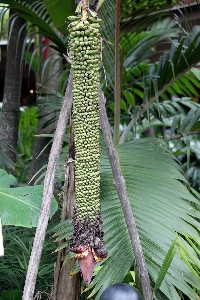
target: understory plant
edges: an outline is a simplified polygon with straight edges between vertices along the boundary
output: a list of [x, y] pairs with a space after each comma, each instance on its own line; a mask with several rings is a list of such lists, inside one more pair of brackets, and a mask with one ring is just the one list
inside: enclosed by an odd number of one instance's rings
[[[9, 291], [16, 290], [23, 291], [24, 283], [28, 265], [28, 263], [31, 252], [33, 240], [34, 239], [35, 229], [31, 228], [27, 228], [11, 226], [6, 226], [3, 231], [4, 238], [5, 256], [0, 258], [0, 297], [3, 291]], [[51, 292], [53, 280], [53, 273], [54, 265], [56, 258], [54, 251], [54, 245], [51, 240], [49, 235], [47, 237], [44, 246], [38, 276], [36, 288], [36, 293], [41, 291], [42, 297], [41, 299], [48, 299], [47, 295], [52, 293]], [[49, 224], [50, 228], [53, 224], [54, 226], [54, 221]]]

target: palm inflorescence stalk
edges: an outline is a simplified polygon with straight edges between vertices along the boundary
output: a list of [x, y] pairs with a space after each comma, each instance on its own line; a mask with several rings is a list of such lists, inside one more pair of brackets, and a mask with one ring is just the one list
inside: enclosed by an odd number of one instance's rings
[[69, 250], [75, 253], [75, 256], [78, 260], [83, 278], [87, 286], [89, 285], [96, 262], [107, 256], [107, 252], [103, 244], [103, 237], [102, 220], [100, 206], [100, 172], [99, 168], [100, 160], [99, 137], [99, 70], [101, 46], [100, 39], [99, 22], [102, 20], [92, 17], [88, 17], [89, 8], [85, 6], [83, 0], [82, 15], [67, 17], [71, 22], [68, 27], [70, 34], [70, 46], [69, 50], [72, 70], [73, 72], [73, 110], [74, 136], [75, 150], [75, 189], [76, 205], [73, 216], [72, 221], [74, 229], [72, 238], [70, 243]]

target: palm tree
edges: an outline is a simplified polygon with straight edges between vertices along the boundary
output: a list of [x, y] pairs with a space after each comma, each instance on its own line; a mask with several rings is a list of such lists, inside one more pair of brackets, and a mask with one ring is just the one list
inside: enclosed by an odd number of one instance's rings
[[[22, 72], [23, 66], [22, 68], [21, 61], [22, 49], [25, 36], [25, 27], [26, 23], [25, 20], [17, 16], [16, 15], [16, 11], [10, 10], [10, 17], [12, 20], [12, 25], [10, 29], [10, 36], [6, 59], [6, 71], [4, 87], [3, 103], [2, 107], [1, 128], [1, 140], [11, 145], [15, 151], [17, 145], [18, 131], [19, 120], [20, 106], [21, 90]], [[14, 151], [7, 151], [8, 156], [14, 161], [16, 160], [16, 155]], [[19, 37], [19, 32], [21, 33]]]
[[[153, 24], [158, 17], [163, 17], [164, 13], [136, 17], [126, 10], [126, 2], [121, 8], [121, 19], [114, 26], [113, 22], [115, 14], [115, 1], [99, 1], [99, 15], [105, 21], [102, 25], [102, 33], [105, 38], [103, 56], [103, 82], [108, 84], [102, 87], [109, 102], [115, 93], [115, 109], [114, 136], [115, 144], [120, 143], [116, 148], [121, 171], [126, 183], [126, 188], [135, 218], [150, 277], [154, 290], [157, 299], [181, 299], [177, 291], [181, 291], [191, 299], [197, 299], [198, 279], [196, 268], [198, 264], [197, 248], [198, 240], [198, 210], [194, 207], [199, 205], [198, 193], [191, 189], [184, 175], [181, 167], [170, 150], [167, 143], [164, 139], [150, 138], [133, 139], [132, 128], [137, 134], [139, 121], [144, 124], [146, 116], [151, 121], [150, 109], [155, 101], [160, 108], [159, 100], [175, 81], [179, 79], [193, 66], [197, 63], [200, 57], [198, 27], [190, 32], [184, 31], [179, 41], [172, 41], [169, 51], [163, 54], [157, 64], [147, 64], [142, 71], [141, 81], [135, 86], [133, 72], [139, 58], [144, 59], [150, 55], [143, 50], [150, 51], [163, 33], [163, 30], [157, 31], [149, 37], [145, 30], [141, 34], [141, 28]], [[122, 281], [128, 270], [135, 265], [134, 260], [134, 255], [118, 196], [113, 186], [113, 176], [104, 146], [102, 144], [101, 169], [101, 203], [105, 234], [104, 240], [109, 256], [102, 263], [102, 267], [88, 288], [93, 288], [90, 295], [98, 294], [95, 299], [99, 299], [100, 295], [105, 288], [112, 283]], [[39, 7], [27, 2], [27, 7], [10, 0], [4, 2], [12, 5], [16, 5], [21, 15], [32, 22], [39, 23], [41, 32], [47, 35], [52, 39], [60, 53], [65, 52], [66, 45], [49, 25], [50, 19], [65, 34], [62, 24], [68, 13], [59, 17], [56, 10], [46, 4], [46, 6], [52, 19], [38, 17]], [[120, 120], [119, 115], [120, 99], [124, 86], [131, 95], [138, 94], [142, 86], [143, 94], [143, 102], [138, 101], [136, 107], [132, 105], [128, 117], [131, 119], [119, 137], [119, 129]], [[198, 120], [198, 104], [195, 111], [196, 118], [192, 118], [194, 111], [187, 116], [187, 122], [177, 118], [181, 111], [179, 106], [171, 102], [167, 104], [175, 108], [174, 119], [170, 124], [172, 135], [177, 128], [181, 133], [193, 131], [194, 126]], [[60, 225], [61, 229], [58, 233], [58, 239], [67, 238], [69, 224], [66, 222]], [[121, 42], [128, 41], [120, 50], [122, 55], [116, 55], [118, 43], [115, 50], [112, 43], [120, 38]], [[121, 85], [122, 67], [130, 80]], [[177, 34], [177, 29], [167, 27], [167, 22], [166, 27], [173, 35]], [[176, 251], [171, 251], [171, 244]], [[166, 256], [171, 264], [167, 264]], [[45, 11], [45, 5], [40, 4]], [[114, 73], [119, 75], [114, 79]], [[60, 4], [65, 5], [63, 0]], [[33, 8], [37, 11], [35, 15]], [[32, 9], [28, 9], [30, 4]], [[158, 271], [163, 270], [163, 274]], [[119, 11], [119, 2], [117, 7]]]

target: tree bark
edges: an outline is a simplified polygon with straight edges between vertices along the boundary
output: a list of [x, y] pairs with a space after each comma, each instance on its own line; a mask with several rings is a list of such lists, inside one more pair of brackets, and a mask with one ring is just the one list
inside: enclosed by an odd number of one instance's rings
[[[2, 111], [1, 124], [0, 139], [12, 146], [14, 150], [16, 149], [18, 137], [18, 130], [20, 111], [21, 86], [22, 80], [22, 72], [23, 68], [21, 64], [22, 49], [26, 31], [24, 26], [26, 23], [24, 19], [17, 17], [12, 28], [11, 34], [7, 51], [6, 60], [6, 67], [4, 88]], [[14, 161], [16, 160], [16, 153], [6, 150], [5, 146], [5, 151], [8, 156]], [[10, 18], [17, 12], [11, 9], [10, 14]], [[24, 28], [19, 37], [19, 32], [23, 25]]]
[[57, 125], [57, 126], [52, 146], [49, 158], [49, 161], [45, 178], [43, 196], [40, 214], [39, 217], [35, 236], [27, 273], [26, 278], [23, 294], [23, 300], [32, 300], [35, 288], [35, 286], [38, 270], [40, 260], [44, 242], [45, 236], [50, 214], [51, 202], [53, 194], [54, 183], [55, 175], [60, 153], [65, 132], [68, 119], [71, 111], [72, 101], [72, 86], [73, 76], [71, 71], [69, 76], [67, 88], [64, 99]]
[[[46, 137], [37, 137], [41, 134], [46, 134], [53, 133], [56, 127], [57, 122], [56, 120], [52, 122], [48, 125], [44, 125], [49, 122], [56, 117], [57, 111], [53, 110], [48, 106], [44, 106], [40, 108], [39, 117], [35, 140], [34, 139], [33, 153], [33, 157], [29, 177], [30, 184], [33, 185], [39, 176], [47, 170], [41, 169], [44, 165], [48, 163], [48, 159], [51, 147], [51, 143], [49, 146], [48, 144], [52, 138]], [[48, 93], [52, 93], [52, 91], [56, 90], [56, 87], [60, 73], [59, 70], [62, 66], [62, 59], [59, 59], [55, 65], [52, 71], [52, 64], [50, 61], [47, 65], [45, 69], [43, 79], [42, 77], [42, 82], [46, 82], [45, 86], [46, 88], [42, 87], [38, 90], [41, 92]], [[45, 50], [48, 50], [48, 56], [53, 55], [52, 60], [56, 60], [60, 57], [56, 51], [53, 48], [49, 47]], [[35, 176], [34, 176], [40, 169], [42, 171]], [[43, 178], [37, 182], [38, 184], [42, 182]], [[56, 101], [49, 98], [48, 101]]]
[[[75, 259], [71, 259], [63, 266], [64, 260], [69, 252], [66, 247], [58, 252], [57, 260], [54, 271], [54, 280], [53, 295], [52, 300], [79, 300], [80, 296], [80, 277], [79, 273], [71, 277], [70, 273], [75, 262]], [[73, 123], [71, 120], [70, 137], [70, 142], [69, 153], [66, 160], [65, 177], [65, 182], [63, 190], [63, 205], [61, 217], [61, 222], [68, 218], [68, 217], [73, 215], [73, 209], [75, 205], [74, 180], [74, 161], [75, 157], [74, 153], [74, 136]], [[60, 241], [59, 246], [63, 245]]]
[[103, 135], [107, 151], [108, 156], [110, 163], [114, 179], [114, 185], [118, 194], [124, 215], [128, 230], [132, 246], [135, 256], [138, 272], [142, 288], [143, 294], [145, 300], [152, 300], [152, 294], [149, 277], [141, 245], [138, 232], [137, 233], [136, 223], [132, 211], [128, 197], [126, 189], [126, 184], [124, 179], [121, 173], [117, 155], [112, 138], [110, 127], [107, 117], [105, 106], [105, 98], [102, 91], [100, 93], [100, 122]]

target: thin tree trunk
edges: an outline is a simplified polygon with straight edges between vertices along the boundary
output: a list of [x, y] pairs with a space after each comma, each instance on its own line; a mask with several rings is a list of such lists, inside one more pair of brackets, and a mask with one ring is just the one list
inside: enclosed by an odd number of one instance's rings
[[136, 223], [132, 211], [128, 197], [126, 189], [126, 184], [124, 179], [121, 173], [117, 155], [114, 145], [105, 107], [105, 98], [102, 91], [100, 93], [100, 122], [103, 135], [107, 151], [108, 156], [112, 170], [114, 179], [114, 185], [118, 194], [121, 204], [128, 230], [132, 246], [135, 256], [138, 272], [142, 288], [143, 294], [145, 300], [152, 300], [152, 294], [149, 277], [141, 245], [138, 232], [137, 233]]
[[71, 71], [69, 76], [67, 88], [64, 99], [57, 125], [57, 126], [52, 146], [49, 158], [49, 161], [45, 178], [43, 196], [40, 214], [39, 217], [35, 236], [32, 250], [27, 273], [26, 278], [23, 294], [23, 300], [32, 300], [35, 288], [35, 286], [39, 265], [48, 223], [50, 214], [50, 211], [53, 193], [55, 175], [60, 153], [65, 132], [68, 119], [70, 115], [72, 103], [72, 86], [73, 76]]
[[[18, 131], [20, 111], [21, 86], [22, 80], [22, 72], [23, 68], [21, 64], [22, 49], [25, 36], [25, 20], [19, 17], [17, 17], [12, 28], [12, 32], [10, 38], [6, 58], [6, 67], [4, 89], [2, 111], [1, 124], [0, 139], [11, 145], [14, 150], [16, 149], [18, 136]], [[13, 152], [5, 151], [8, 156], [14, 161], [16, 160], [16, 154]], [[17, 12], [12, 10], [10, 12], [10, 18]], [[19, 32], [23, 25], [24, 27], [19, 38]]]
[[[33, 149], [33, 157], [29, 177], [29, 181], [31, 180], [30, 184], [34, 184], [37, 179], [41, 174], [45, 172], [46, 169], [41, 169], [44, 165], [48, 163], [48, 160], [51, 147], [51, 143], [49, 146], [48, 144], [52, 138], [46, 137], [37, 137], [41, 134], [46, 134], [53, 133], [56, 127], [57, 120], [50, 122], [54, 118], [56, 117], [56, 111], [51, 109], [49, 106], [44, 106], [40, 108], [38, 124]], [[46, 83], [43, 85], [47, 88], [42, 87], [38, 90], [41, 92], [52, 94], [52, 91], [56, 90], [58, 79], [60, 74], [59, 70], [61, 69], [62, 65], [62, 59], [59, 59], [55, 65], [52, 71], [52, 64], [50, 61], [47, 65], [45, 69], [44, 74], [42, 82]], [[56, 60], [60, 57], [56, 51], [53, 48], [49, 47], [45, 50], [48, 50], [48, 56], [53, 55], [52, 60]], [[32, 178], [40, 169], [41, 170], [36, 177]], [[52, 98], [49, 98], [48, 101], [56, 101]], [[43, 178], [38, 182], [39, 184], [43, 179]], [[49, 121], [50, 124], [45, 126]], [[55, 97], [56, 99], [56, 94]]]
[[[58, 252], [57, 260], [54, 271], [54, 279], [53, 296], [52, 300], [79, 300], [80, 296], [80, 277], [79, 273], [70, 277], [70, 273], [75, 262], [75, 259], [71, 259], [63, 266], [64, 260], [69, 252], [66, 247]], [[61, 217], [61, 222], [68, 218], [68, 217], [73, 215], [73, 209], [75, 205], [74, 180], [74, 161], [75, 157], [73, 121], [71, 121], [70, 136], [70, 142], [69, 153], [66, 160], [65, 178], [65, 182], [63, 190], [63, 205]], [[63, 245], [60, 241], [59, 246]]]

